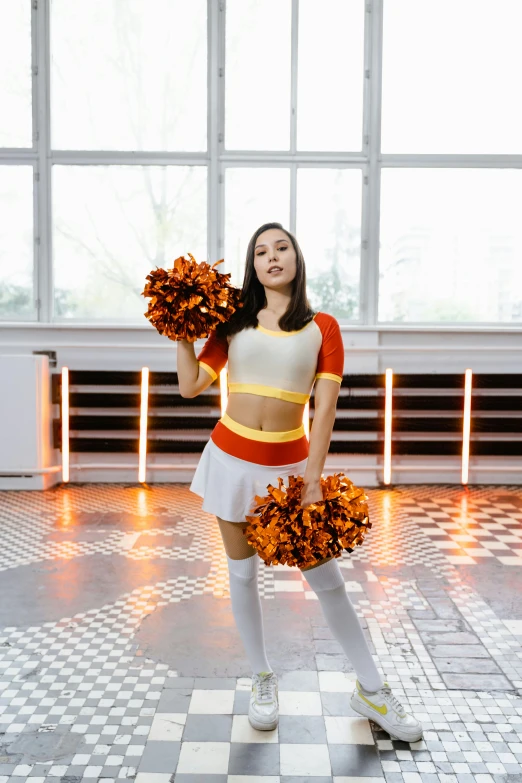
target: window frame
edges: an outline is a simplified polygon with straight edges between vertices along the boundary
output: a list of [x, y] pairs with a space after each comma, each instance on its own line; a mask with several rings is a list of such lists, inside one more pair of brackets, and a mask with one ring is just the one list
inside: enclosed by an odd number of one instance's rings
[[[52, 225], [52, 168], [54, 164], [206, 165], [208, 169], [207, 223], [208, 227], [208, 258], [217, 260], [223, 256], [225, 217], [225, 171], [228, 166], [287, 166], [290, 171], [290, 230], [295, 233], [297, 197], [297, 170], [301, 167], [350, 167], [363, 169], [359, 303], [359, 319], [339, 322], [346, 328], [374, 328], [379, 330], [410, 331], [432, 329], [440, 325], [423, 322], [396, 323], [378, 320], [380, 187], [382, 167], [429, 167], [522, 168], [522, 155], [476, 155], [382, 154], [380, 147], [382, 104], [383, 0], [359, 0], [365, 6], [364, 27], [363, 106], [360, 150], [344, 152], [298, 152], [296, 147], [297, 131], [298, 27], [299, 0], [290, 0], [292, 17], [291, 42], [290, 150], [286, 152], [225, 150], [224, 124], [225, 88], [226, 83], [225, 52], [226, 0], [207, 0], [207, 60], [208, 66], [207, 119], [208, 141], [207, 151], [202, 153], [73, 151], [53, 150], [50, 145], [50, 0], [23, 0], [31, 5], [31, 16], [33, 146], [25, 149], [0, 149], [0, 164], [31, 164], [34, 170], [34, 293], [37, 321], [0, 321], [0, 328], [12, 325], [54, 325], [58, 327], [104, 327], [104, 321], [56, 320], [53, 312]], [[489, 328], [518, 328], [522, 322], [498, 323], [443, 322], [442, 328], [463, 331]], [[121, 323], [121, 329], [151, 328], [144, 319], [144, 323]]]

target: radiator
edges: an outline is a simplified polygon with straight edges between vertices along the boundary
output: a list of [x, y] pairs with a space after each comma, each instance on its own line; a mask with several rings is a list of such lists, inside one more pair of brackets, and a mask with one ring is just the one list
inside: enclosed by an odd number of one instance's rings
[[52, 421], [49, 358], [43, 355], [12, 355], [0, 355], [0, 489], [45, 489], [61, 480], [61, 467], [53, 463], [54, 452], [52, 448]]

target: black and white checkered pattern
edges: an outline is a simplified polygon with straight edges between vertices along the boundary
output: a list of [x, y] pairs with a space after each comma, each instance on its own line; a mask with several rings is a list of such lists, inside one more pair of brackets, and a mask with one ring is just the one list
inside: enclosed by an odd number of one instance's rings
[[[396, 741], [350, 709], [349, 698], [355, 676], [325, 627], [314, 626], [316, 668], [280, 674], [280, 723], [274, 732], [255, 732], [247, 720], [250, 679], [183, 677], [165, 662], [142, 656], [136, 638], [145, 620], [172, 604], [199, 598], [212, 602], [229, 602], [227, 562], [214, 518], [200, 511], [200, 501], [183, 485], [161, 485], [150, 489], [116, 486], [73, 486], [46, 492], [16, 492], [0, 494], [0, 573], [6, 587], [28, 570], [43, 574], [32, 583], [43, 590], [59, 591], [65, 566], [87, 574], [92, 557], [105, 558], [116, 576], [131, 567], [144, 570], [133, 588], [100, 605], [89, 606], [71, 616], [26, 623], [23, 612], [32, 596], [11, 593], [8, 600], [20, 602], [19, 622], [0, 628], [0, 783], [67, 783], [87, 781], [278, 783], [306, 781], [344, 783], [499, 783], [515, 782], [522, 773], [522, 621], [516, 614], [499, 617], [467, 577], [495, 564], [516, 574], [522, 558], [522, 493], [519, 488], [401, 487], [369, 491], [373, 526], [363, 546], [339, 559], [349, 594], [366, 631], [376, 660], [399, 699], [425, 724], [424, 740], [410, 744]], [[300, 570], [260, 563], [259, 583], [262, 600], [285, 601], [300, 612], [300, 601], [318, 602]], [[483, 672], [455, 672], [450, 665], [460, 657], [480, 662]], [[445, 656], [445, 628], [453, 645]], [[164, 564], [159, 580], [151, 564]], [[194, 610], [194, 634], [198, 634], [198, 610]]]

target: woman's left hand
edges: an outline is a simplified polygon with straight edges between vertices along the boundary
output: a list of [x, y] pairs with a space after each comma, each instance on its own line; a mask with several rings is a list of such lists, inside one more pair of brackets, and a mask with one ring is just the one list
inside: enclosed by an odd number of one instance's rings
[[314, 481], [305, 481], [301, 493], [301, 505], [303, 508], [313, 503], [319, 502], [323, 500], [323, 495], [320, 480]]

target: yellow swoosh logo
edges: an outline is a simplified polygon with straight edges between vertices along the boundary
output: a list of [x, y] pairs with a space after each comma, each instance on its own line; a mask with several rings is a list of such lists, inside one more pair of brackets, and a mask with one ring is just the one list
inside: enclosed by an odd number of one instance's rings
[[359, 697], [367, 704], [372, 708], [376, 710], [379, 714], [384, 715], [386, 715], [388, 710], [386, 705], [378, 706], [374, 704], [370, 701], [360, 692], [359, 693]]

